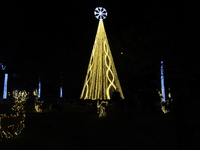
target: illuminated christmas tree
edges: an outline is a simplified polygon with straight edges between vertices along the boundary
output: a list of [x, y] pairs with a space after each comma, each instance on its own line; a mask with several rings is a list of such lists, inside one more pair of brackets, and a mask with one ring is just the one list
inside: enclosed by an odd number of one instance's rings
[[97, 7], [94, 12], [95, 16], [99, 21], [97, 32], [90, 59], [87, 72], [81, 96], [80, 98], [82, 99], [101, 100], [110, 100], [111, 96], [114, 91], [118, 91], [119, 92], [122, 99], [124, 99], [124, 97], [120, 84], [117, 73], [115, 67], [112, 55], [110, 49], [104, 26], [103, 21], [103, 19], [105, 19], [107, 15], [105, 8], [99, 7]]

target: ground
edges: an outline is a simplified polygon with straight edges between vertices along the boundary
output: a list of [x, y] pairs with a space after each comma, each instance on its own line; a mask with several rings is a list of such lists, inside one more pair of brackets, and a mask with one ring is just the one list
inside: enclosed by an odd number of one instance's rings
[[[162, 114], [158, 109], [155, 116], [142, 116], [139, 109], [134, 110], [132, 117], [128, 117], [126, 113], [126, 108], [123, 116], [121, 112], [115, 117], [113, 111], [113, 106], [108, 106], [106, 109], [107, 113], [106, 117], [99, 118], [96, 112], [96, 106], [78, 105], [78, 103], [65, 103], [62, 113], [57, 111], [51, 112], [48, 110], [50, 104], [46, 103], [46, 108], [44, 113], [35, 113], [33, 102], [27, 102], [25, 105], [26, 114], [25, 127], [20, 135], [11, 139], [0, 142], [0, 149], [13, 149], [18, 150], [29, 149], [44, 149], [55, 150], [71, 149], [69, 150], [78, 149], [122, 149], [147, 150], [151, 149], [156, 150], [171, 150], [176, 149], [176, 131], [174, 125], [174, 117]], [[200, 132], [199, 128], [197, 128], [194, 136], [193, 145], [194, 148], [199, 149], [200, 138], [197, 136]]]

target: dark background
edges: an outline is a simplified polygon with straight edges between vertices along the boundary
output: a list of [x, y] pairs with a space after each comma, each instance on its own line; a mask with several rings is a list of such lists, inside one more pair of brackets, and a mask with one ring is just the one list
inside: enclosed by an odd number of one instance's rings
[[6, 1], [2, 3], [1, 8], [0, 35], [1, 40], [0, 45], [0, 62], [7, 66], [6, 72], [17, 74], [17, 78], [12, 74], [13, 87], [18, 88], [23, 88], [28, 90], [32, 90], [38, 86], [38, 81], [40, 76], [42, 83], [42, 89], [47, 94], [59, 95], [60, 77], [62, 71], [63, 77], [64, 95], [79, 97], [82, 89], [98, 25], [98, 21], [94, 16], [94, 8], [101, 6], [107, 9], [108, 15], [104, 22], [104, 24], [111, 50], [122, 88], [126, 92], [141, 88], [147, 83], [154, 83], [159, 89], [160, 83], [160, 61], [163, 60], [165, 69], [166, 86], [170, 85], [174, 90], [183, 85], [190, 86], [195, 93], [199, 90], [198, 86], [199, 69], [198, 36], [197, 34], [199, 22], [199, 3], [190, 2], [174, 3], [131, 2], [111, 0], [109, 1], [73, 0], [69, 2], [48, 0], [50, 1]]

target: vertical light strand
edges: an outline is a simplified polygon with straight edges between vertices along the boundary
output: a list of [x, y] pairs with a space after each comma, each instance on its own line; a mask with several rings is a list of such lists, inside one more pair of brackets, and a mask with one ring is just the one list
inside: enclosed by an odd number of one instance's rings
[[62, 85], [60, 88], [60, 98], [62, 98], [63, 97], [62, 92], [63, 92], [62, 89]]
[[3, 99], [7, 99], [7, 87], [8, 79], [8, 75], [9, 74], [5, 73], [4, 82], [4, 86], [3, 95]]
[[161, 70], [160, 68], [161, 74], [161, 88], [162, 96], [162, 100], [160, 101], [165, 102], [166, 101], [165, 92], [164, 79], [164, 74], [163, 61], [161, 61]]
[[64, 97], [63, 96], [62, 81], [62, 74], [60, 77], [61, 82], [60, 80], [61, 83], [60, 88], [60, 98]]
[[42, 97], [41, 96], [41, 81], [39, 77], [39, 87], [38, 94], [38, 98]]

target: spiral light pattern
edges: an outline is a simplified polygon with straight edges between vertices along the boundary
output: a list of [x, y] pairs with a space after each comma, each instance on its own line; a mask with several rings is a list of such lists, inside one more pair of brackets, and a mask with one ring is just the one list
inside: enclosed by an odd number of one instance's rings
[[84, 84], [82, 92], [80, 98], [82, 99], [103, 100], [110, 100], [111, 98], [111, 94], [116, 90], [121, 93], [120, 94], [122, 99], [124, 99], [124, 97], [117, 74], [112, 56], [108, 42], [106, 34], [103, 23], [103, 20], [100, 20], [99, 23], [95, 40], [93, 47], [93, 48], [89, 63], [87, 73]]

